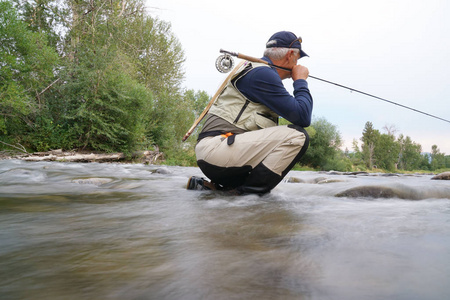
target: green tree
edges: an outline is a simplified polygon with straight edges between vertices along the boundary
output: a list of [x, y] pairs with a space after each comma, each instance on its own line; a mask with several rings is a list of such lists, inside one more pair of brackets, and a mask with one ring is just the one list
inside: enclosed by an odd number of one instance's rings
[[200, 123], [192, 133], [188, 141], [180, 144], [180, 137], [184, 136], [184, 135], [203, 111], [205, 107], [210, 100], [210, 98], [205, 91], [186, 90], [182, 98], [175, 101], [179, 107], [176, 111], [168, 111], [167, 113], [176, 119], [176, 125], [174, 129], [176, 133], [171, 140], [167, 140], [165, 153], [167, 153], [170, 158], [167, 162], [171, 164], [182, 165], [196, 165], [196, 158], [194, 150], [199, 131], [202, 127], [202, 123], [204, 120]]
[[380, 132], [374, 128], [372, 122], [366, 122], [365, 127], [363, 131], [361, 141], [363, 142], [362, 147], [362, 157], [368, 168], [371, 169], [373, 168], [376, 162], [375, 153], [375, 149], [379, 141], [380, 137]]
[[350, 159], [351, 163], [356, 170], [366, 170], [366, 166], [364, 161], [363, 160], [363, 156], [358, 144], [358, 140], [357, 139], [353, 139], [352, 144], [352, 148], [353, 152], [348, 152], [346, 156]]
[[349, 166], [349, 161], [344, 163], [340, 162], [345, 157], [338, 155], [342, 152], [339, 148], [343, 142], [339, 132], [336, 127], [336, 126], [330, 123], [325, 118], [320, 118], [314, 120], [308, 130], [310, 134], [310, 145], [308, 150], [305, 154], [301, 161], [304, 164], [310, 165], [315, 168], [325, 169], [332, 170], [330, 169], [339, 170], [345, 169]]
[[50, 0], [13, 0], [21, 15], [23, 20], [27, 23], [30, 30], [34, 32], [44, 33], [48, 37], [49, 45], [54, 49], [61, 49], [64, 35], [64, 28], [69, 16], [66, 1]]
[[446, 164], [445, 163], [445, 153], [441, 153], [437, 145], [432, 145], [431, 160], [430, 167], [432, 171], [445, 168]]
[[421, 145], [413, 142], [409, 136], [404, 137], [401, 133], [398, 139], [399, 144], [400, 148], [399, 157], [398, 163], [399, 169], [407, 170], [410, 171], [418, 169], [422, 163], [423, 157], [421, 154], [422, 150]]
[[395, 171], [396, 167], [397, 160], [400, 147], [394, 135], [390, 134], [381, 134], [376, 144], [374, 151], [374, 155], [376, 163], [378, 168], [384, 169], [390, 171]]
[[[195, 91], [191, 89], [185, 91], [184, 96], [183, 103], [184, 101], [183, 107], [184, 105], [185, 110], [192, 112], [191, 118], [188, 119], [186, 125], [181, 128], [186, 132], [190, 128], [193, 123], [202, 113], [209, 102], [211, 97], [204, 91]], [[197, 127], [191, 135], [191, 139], [195, 140], [197, 135], [199, 131], [202, 127], [202, 123], [206, 120], [204, 119]]]
[[185, 92], [185, 96], [190, 104], [191, 102], [192, 104], [195, 116], [195, 118], [198, 118], [208, 104], [210, 100], [211, 97], [208, 95], [206, 91], [195, 91], [191, 89], [192, 90], [188, 90]]
[[431, 156], [427, 153], [422, 153], [422, 157], [421, 161], [419, 165], [419, 169], [422, 170], [431, 170], [431, 166], [430, 164], [431, 160]]
[[[124, 11], [123, 15], [128, 17], [124, 19], [126, 30], [117, 30], [114, 34], [120, 42], [120, 49], [131, 58], [131, 62], [135, 68], [135, 78], [154, 93], [154, 104], [151, 116], [152, 124], [147, 131], [147, 135], [152, 137], [154, 141], [165, 150], [181, 148], [181, 140], [192, 120], [192, 116], [190, 98], [186, 98], [181, 90], [181, 84], [184, 74], [182, 67], [184, 60], [184, 53], [179, 42], [171, 31], [170, 23], [146, 16], [142, 1], [136, 1], [135, 8], [128, 12]], [[134, 14], [135, 10], [141, 13]]]
[[54, 71], [58, 61], [58, 56], [55, 50], [48, 46], [46, 34], [31, 31], [25, 22], [21, 20], [17, 12], [9, 1], [0, 1], [0, 117], [0, 131], [6, 134], [14, 135], [17, 141], [29, 131], [36, 130], [35, 124], [36, 118], [41, 108], [45, 104], [42, 95], [47, 87], [55, 80]]
[[[177, 121], [186, 119], [179, 87], [183, 74], [180, 63], [184, 59], [180, 44], [170, 32], [170, 25], [152, 18], [146, 15], [143, 1], [78, 1], [65, 1], [70, 16], [64, 24], [66, 28], [65, 42], [62, 47], [65, 59], [59, 74], [62, 80], [52, 95], [48, 95], [48, 114], [44, 119], [44, 127], [49, 129], [51, 124], [65, 129], [65, 143], [62, 147], [78, 147], [106, 151], [119, 151], [130, 152], [139, 147], [145, 147], [153, 143], [161, 145], [169, 145], [168, 140], [175, 140], [175, 135], [181, 135]], [[44, 134], [55, 130], [42, 130]], [[41, 147], [50, 147], [50, 142]], [[45, 140], [41, 135], [40, 141]]]
[[153, 95], [145, 86], [137, 80], [135, 75], [137, 71], [132, 59], [121, 49], [121, 41], [117, 39], [114, 33], [126, 30], [124, 19], [124, 15], [120, 16], [121, 10], [117, 9], [118, 2], [100, 2], [74, 1], [69, 4], [72, 10], [73, 20], [68, 35], [69, 39], [66, 45], [67, 57], [64, 68], [60, 75], [64, 80], [58, 91], [65, 99], [54, 98], [50, 106], [61, 107], [61, 102], [65, 103], [66, 111], [61, 119], [67, 127], [67, 135], [75, 138], [69, 139], [75, 141], [74, 146], [84, 148], [106, 151], [117, 151], [130, 152], [142, 146], [151, 143], [151, 139], [147, 134], [149, 121], [151, 117], [153, 106]]
[[143, 1], [136, 1], [135, 6], [128, 11], [122, 13], [123, 19], [123, 30], [115, 30], [112, 34], [115, 38], [121, 42], [120, 46], [123, 52], [130, 56], [133, 64], [136, 68], [136, 75], [138, 80], [153, 91], [157, 97], [161, 94], [169, 94], [169, 96], [180, 96], [180, 90], [182, 81], [184, 77], [184, 73], [182, 66], [185, 60], [183, 51], [180, 43], [171, 31], [171, 24], [145, 15]]
[[[0, 105], [0, 130], [7, 132], [9, 138], [27, 142], [30, 147], [39, 150], [59, 147], [66, 148], [79, 147], [93, 150], [130, 152], [134, 149], [155, 143], [170, 148], [183, 137], [185, 124], [192, 120], [189, 99], [183, 96], [180, 86], [184, 75], [181, 65], [184, 61], [184, 54], [178, 41], [171, 32], [170, 24], [147, 16], [143, 0], [117, 0], [109, 1], [83, 0], [15, 0], [23, 17], [15, 12], [11, 5], [7, 6], [2, 2], [0, 41], [1, 55], [0, 59], [1, 73], [0, 94], [2, 98]], [[49, 38], [52, 48], [47, 46], [46, 34]], [[28, 126], [28, 132], [16, 130]], [[59, 61], [56, 48], [61, 57]]]

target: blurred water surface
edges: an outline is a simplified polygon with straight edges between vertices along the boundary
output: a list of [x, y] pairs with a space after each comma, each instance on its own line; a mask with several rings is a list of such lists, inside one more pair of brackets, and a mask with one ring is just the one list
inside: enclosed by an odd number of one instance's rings
[[[184, 190], [190, 175], [202, 176], [199, 168], [149, 166], [136, 164], [88, 164], [0, 160], [0, 299], [297, 299], [447, 299], [450, 292], [450, 181], [433, 181], [429, 175], [395, 176], [336, 175], [313, 172], [290, 172], [287, 176], [303, 183], [283, 182], [269, 194], [261, 197], [253, 195], [237, 197], [214, 192]], [[333, 196], [350, 188], [373, 185], [394, 188], [407, 195], [420, 195], [419, 200], [393, 198], [339, 197]]]

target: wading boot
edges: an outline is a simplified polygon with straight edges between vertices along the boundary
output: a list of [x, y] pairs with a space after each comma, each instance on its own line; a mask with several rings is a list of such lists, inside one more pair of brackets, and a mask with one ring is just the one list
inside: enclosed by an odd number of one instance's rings
[[187, 189], [190, 190], [216, 190], [216, 188], [215, 184], [208, 181], [203, 178], [193, 176], [189, 178], [187, 185]]

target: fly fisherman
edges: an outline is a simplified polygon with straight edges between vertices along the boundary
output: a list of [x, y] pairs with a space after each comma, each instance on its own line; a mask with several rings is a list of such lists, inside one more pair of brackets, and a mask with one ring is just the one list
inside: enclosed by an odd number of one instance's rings
[[[209, 111], [195, 149], [198, 166], [211, 182], [194, 176], [189, 179], [186, 189], [199, 190], [207, 189], [232, 191], [233, 194], [243, 194], [254, 193], [262, 195], [269, 192], [281, 181], [307, 150], [309, 143], [309, 138], [304, 128], [310, 126], [313, 104], [307, 82], [309, 72], [307, 68], [297, 64], [298, 59], [307, 55], [301, 48], [302, 39], [290, 32], [282, 31], [272, 35], [266, 45], [263, 59], [271, 65], [264, 64], [246, 61], [235, 73]], [[294, 96], [290, 95], [283, 85], [282, 79], [293, 78]], [[279, 115], [293, 124], [285, 126], [277, 126]], [[279, 66], [293, 71], [276, 68], [270, 65]]]

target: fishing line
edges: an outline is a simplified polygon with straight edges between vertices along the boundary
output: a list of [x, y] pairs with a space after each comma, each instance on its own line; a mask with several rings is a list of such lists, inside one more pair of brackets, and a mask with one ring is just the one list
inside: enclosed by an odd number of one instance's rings
[[[291, 71], [291, 69], [286, 68], [269, 63], [267, 61], [257, 58], [234, 52], [232, 52], [221, 49], [220, 52], [226, 54], [219, 56], [216, 62], [217, 69], [221, 72], [228, 72], [227, 67], [229, 65], [233, 65], [231, 56], [233, 56], [246, 60], [254, 62], [258, 62], [263, 63], [276, 68], [288, 71]], [[309, 75], [309, 77], [323, 82], [337, 86], [343, 88], [380, 100], [414, 111], [437, 119], [445, 122], [450, 123], [450, 120], [445, 119], [425, 112], [402, 104], [397, 103], [393, 101], [370, 94], [359, 90], [330, 81], [317, 77]], [[226, 67], [220, 68], [221, 65]]]
[[415, 109], [411, 107], [394, 102], [387, 99], [376, 96], [365, 92], [348, 87], [340, 84], [323, 79], [313, 76], [309, 75], [309, 77], [317, 80], [321, 81], [338, 86], [339, 87], [347, 89], [367, 96], [393, 104], [413, 111], [432, 117], [443, 121], [446, 122], [450, 123], [450, 121], [431, 114]]

